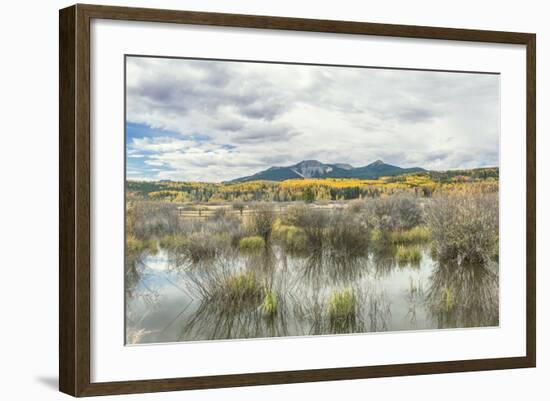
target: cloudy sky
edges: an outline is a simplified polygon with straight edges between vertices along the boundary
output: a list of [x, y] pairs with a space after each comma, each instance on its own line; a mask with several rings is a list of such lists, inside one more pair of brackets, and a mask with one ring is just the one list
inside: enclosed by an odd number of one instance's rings
[[493, 166], [498, 166], [499, 152], [499, 75], [318, 66], [133, 57], [126, 57], [127, 99], [126, 144], [128, 179], [163, 179], [218, 182], [252, 174], [270, 167], [291, 165], [303, 160], [314, 159], [327, 163], [349, 163], [356, 167], [363, 166], [378, 159], [403, 167], [417, 166], [436, 170]]

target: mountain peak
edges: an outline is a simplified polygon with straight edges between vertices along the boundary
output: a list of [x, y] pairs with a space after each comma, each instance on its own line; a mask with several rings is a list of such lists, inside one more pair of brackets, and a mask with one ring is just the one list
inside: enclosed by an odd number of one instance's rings
[[387, 164], [380, 159], [366, 166], [356, 168], [349, 164], [345, 163], [336, 163], [326, 164], [316, 160], [304, 160], [296, 164], [289, 166], [272, 167], [252, 175], [235, 179], [231, 182], [240, 182], [257, 180], [282, 181], [290, 179], [319, 178], [347, 178], [370, 179], [376, 179], [383, 176], [389, 176], [426, 170], [417, 167], [407, 168], [403, 168]]
[[380, 159], [377, 160], [372, 163], [368, 165], [374, 167], [376, 166], [380, 166], [386, 164]]
[[323, 164], [317, 160], [303, 160], [295, 165], [296, 167], [309, 166], [319, 166]]

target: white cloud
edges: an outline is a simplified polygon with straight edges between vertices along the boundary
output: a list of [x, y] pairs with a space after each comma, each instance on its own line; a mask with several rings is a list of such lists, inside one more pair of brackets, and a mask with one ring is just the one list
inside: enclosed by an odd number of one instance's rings
[[129, 151], [147, 156], [146, 166], [164, 166], [162, 171], [151, 170], [155, 178], [219, 181], [251, 174], [274, 165], [290, 165], [304, 159], [317, 159], [324, 162], [342, 162], [360, 166], [378, 159], [404, 167], [417, 166], [432, 169], [446, 169], [498, 165], [499, 115], [499, 80], [498, 75], [374, 69], [168, 59], [138, 58], [127, 58], [127, 121], [177, 133], [177, 136], [134, 138], [129, 147]]

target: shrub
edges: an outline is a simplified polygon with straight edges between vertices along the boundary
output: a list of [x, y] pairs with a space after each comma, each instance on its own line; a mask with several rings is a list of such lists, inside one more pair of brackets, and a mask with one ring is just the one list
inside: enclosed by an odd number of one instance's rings
[[345, 253], [351, 255], [365, 254], [368, 249], [369, 231], [366, 225], [352, 214], [343, 212], [334, 212], [324, 232], [326, 245], [331, 248], [331, 250]]
[[272, 232], [273, 224], [275, 217], [274, 212], [270, 206], [262, 204], [259, 204], [253, 211], [250, 216], [249, 221], [251, 231], [256, 235], [261, 236], [267, 244], [269, 240]]
[[234, 210], [238, 210], [239, 211], [241, 216], [243, 215], [243, 211], [245, 207], [244, 203], [240, 201], [235, 201], [234, 203], [233, 201], [232, 207]]
[[150, 239], [154, 237], [159, 237], [164, 234], [177, 232], [178, 226], [177, 210], [175, 205], [161, 202], [153, 202], [140, 200], [129, 194], [126, 204], [126, 231], [127, 235], [131, 235], [140, 240]]
[[351, 213], [359, 213], [363, 211], [366, 207], [366, 202], [362, 199], [355, 199], [351, 201], [350, 201], [347, 206], [347, 210]]
[[372, 219], [377, 228], [385, 232], [401, 230], [407, 230], [422, 224], [424, 220], [424, 211], [418, 199], [412, 196], [403, 194], [404, 195], [395, 195], [382, 197], [370, 202], [371, 207]]
[[199, 225], [195, 227], [195, 230], [212, 233], [220, 238], [223, 238], [225, 242], [230, 243], [234, 247], [238, 247], [240, 239], [246, 236], [242, 225], [239, 218], [226, 214], [222, 219], [204, 221]]
[[311, 211], [308, 207], [301, 203], [295, 203], [297, 204], [292, 204], [286, 208], [284, 213], [282, 216], [282, 224], [303, 227], [305, 223], [306, 217]]
[[192, 262], [198, 262], [207, 259], [213, 258], [219, 254], [219, 253], [225, 245], [222, 239], [205, 233], [193, 233], [189, 238], [187, 245], [186, 254]]
[[302, 222], [300, 225], [303, 229], [307, 237], [307, 241], [310, 248], [318, 250], [323, 248], [327, 227], [329, 226], [330, 220], [328, 213], [321, 211], [308, 209], [306, 213], [302, 217]]
[[263, 249], [265, 249], [266, 244], [264, 239], [262, 237], [258, 236], [251, 236], [249, 237], [245, 237], [240, 240], [239, 245], [240, 249], [244, 251], [259, 251]]
[[411, 263], [415, 264], [420, 262], [422, 255], [420, 249], [417, 247], [406, 247], [401, 245], [397, 247], [396, 254], [396, 258], [399, 263]]
[[498, 193], [487, 194], [481, 193], [457, 193], [432, 198], [427, 214], [427, 219], [434, 241], [434, 250], [439, 258], [446, 261], [453, 261], [459, 264], [465, 263], [485, 263], [492, 259], [498, 258], [499, 222]]
[[213, 214], [213, 219], [216, 220], [221, 220], [225, 218], [227, 213], [227, 209], [223, 207], [222, 207], [215, 209], [215, 210]]

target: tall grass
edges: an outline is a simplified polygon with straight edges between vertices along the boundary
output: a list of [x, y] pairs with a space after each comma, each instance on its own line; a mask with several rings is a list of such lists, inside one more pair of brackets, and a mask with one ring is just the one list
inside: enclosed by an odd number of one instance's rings
[[334, 290], [332, 293], [329, 300], [328, 309], [331, 331], [336, 332], [348, 332], [354, 329], [356, 321], [356, 317], [357, 299], [355, 293], [352, 289], [348, 288], [340, 291]]
[[408, 230], [398, 231], [393, 232], [389, 233], [388, 237], [390, 242], [394, 244], [402, 244], [419, 243], [429, 241], [431, 237], [430, 229], [424, 226], [418, 226]]
[[308, 241], [305, 232], [302, 228], [291, 225], [286, 225], [282, 223], [281, 219], [277, 218], [274, 223], [273, 228], [273, 238], [284, 247], [286, 251], [295, 252], [302, 252], [308, 250]]
[[228, 277], [223, 281], [218, 295], [227, 301], [232, 302], [256, 302], [260, 300], [262, 296], [262, 287], [254, 272], [243, 272], [239, 273], [236, 273]]
[[267, 289], [266, 288], [262, 306], [262, 310], [266, 316], [271, 317], [272, 317], [277, 314], [278, 308], [278, 299], [276, 294], [273, 290]]
[[128, 235], [126, 239], [126, 251], [127, 263], [132, 264], [139, 259], [144, 256], [148, 254], [154, 254], [158, 252], [157, 246], [155, 241], [151, 240], [140, 240], [136, 238], [132, 235]]
[[421, 260], [422, 254], [419, 248], [415, 246], [405, 246], [399, 245], [396, 250], [396, 258], [399, 264], [407, 263], [418, 264]]
[[187, 236], [180, 234], [174, 235], [166, 235], [159, 239], [159, 246], [164, 249], [168, 250], [170, 252], [177, 254], [185, 253], [186, 249], [189, 244], [189, 240]]
[[257, 236], [252, 236], [248, 237], [241, 238], [239, 245], [239, 249], [242, 251], [254, 252], [258, 252], [265, 249], [266, 244], [264, 238]]

